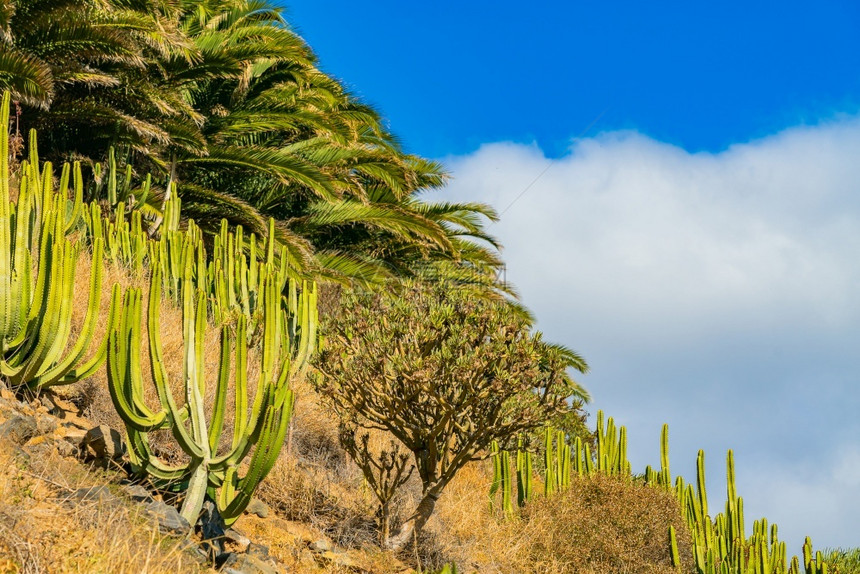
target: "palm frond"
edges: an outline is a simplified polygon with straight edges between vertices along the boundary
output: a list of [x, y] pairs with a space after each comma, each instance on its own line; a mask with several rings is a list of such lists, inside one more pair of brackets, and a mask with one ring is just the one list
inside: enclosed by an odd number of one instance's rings
[[52, 99], [54, 88], [54, 82], [50, 66], [35, 56], [4, 46], [0, 53], [0, 89], [6, 89], [10, 90], [14, 98], [19, 100], [28, 105], [46, 109]]

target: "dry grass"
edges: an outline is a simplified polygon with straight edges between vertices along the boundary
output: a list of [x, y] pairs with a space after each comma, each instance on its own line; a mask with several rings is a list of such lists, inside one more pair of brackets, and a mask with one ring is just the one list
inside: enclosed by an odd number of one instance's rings
[[324, 408], [322, 402], [306, 382], [298, 382], [295, 387], [297, 398], [291, 435], [287, 445], [269, 476], [259, 487], [258, 496], [277, 511], [279, 515], [289, 520], [304, 522], [322, 531], [339, 545], [351, 548], [367, 548], [376, 543], [376, 498], [366, 486], [359, 470], [348, 458], [340, 446], [337, 437], [337, 422], [332, 413]]
[[206, 572], [180, 546], [180, 542], [160, 535], [156, 526], [142, 517], [134, 504], [67, 503], [67, 492], [80, 488], [108, 483], [114, 477], [104, 473], [95, 473], [73, 460], [62, 458], [54, 450], [44, 449], [29, 459], [6, 442], [0, 444], [0, 572], [30, 574], [51, 572], [63, 574], [82, 573], [145, 573]]
[[455, 560], [467, 571], [498, 573], [560, 574], [564, 573], [601, 574], [641, 573], [660, 574], [678, 573], [672, 566], [668, 540], [668, 526], [674, 525], [678, 533], [679, 551], [685, 566], [683, 572], [692, 572], [690, 541], [674, 496], [661, 490], [634, 483], [630, 480], [600, 475], [574, 480], [570, 488], [549, 498], [537, 497], [523, 510], [522, 517], [505, 520], [491, 512], [487, 496], [490, 474], [483, 464], [474, 464], [463, 470], [440, 501], [436, 543], [442, 559]]

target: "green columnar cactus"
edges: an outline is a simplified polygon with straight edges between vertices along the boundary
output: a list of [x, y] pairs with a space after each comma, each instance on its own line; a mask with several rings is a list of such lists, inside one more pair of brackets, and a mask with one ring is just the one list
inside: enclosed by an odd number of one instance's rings
[[570, 474], [571, 448], [567, 443], [565, 433], [560, 430], [556, 432], [557, 458], [557, 471], [556, 476], [559, 489], [563, 489], [570, 486]]
[[697, 458], [697, 486], [698, 506], [703, 520], [711, 520], [708, 516], [708, 511], [707, 496], [705, 482], [705, 454], [703, 450], [699, 450]]
[[[195, 286], [207, 293], [211, 293], [208, 283], [207, 276], [206, 254], [200, 229], [189, 219], [187, 227], [184, 231], [173, 229], [168, 224], [163, 227], [159, 240], [148, 244], [150, 267], [157, 267], [162, 280], [162, 287], [168, 296], [177, 302], [181, 302], [183, 295], [183, 279], [186, 273], [186, 268], [190, 267], [190, 277], [195, 282]], [[172, 205], [178, 205], [178, 201], [171, 200], [165, 209], [170, 211]]]
[[544, 492], [547, 497], [555, 492], [557, 480], [556, 475], [556, 466], [554, 462], [553, 445], [553, 431], [551, 427], [547, 427], [544, 434], [545, 452], [544, 462], [545, 468]]
[[494, 508], [496, 495], [502, 484], [502, 472], [501, 451], [497, 441], [492, 441], [490, 449], [493, 468], [493, 476], [488, 494], [491, 510]]
[[[698, 572], [703, 573], [709, 572], [735, 574], [800, 574], [799, 562], [795, 556], [790, 562], [787, 557], [786, 544], [778, 539], [778, 529], [763, 519], [754, 522], [751, 536], [747, 539], [744, 533], [743, 499], [737, 495], [733, 451], [728, 451], [726, 464], [727, 492], [726, 511], [711, 519], [708, 515], [704, 476], [704, 453], [700, 451], [697, 460], [697, 481], [695, 489], [680, 477], [676, 479], [675, 492], [692, 536], [694, 558]], [[820, 551], [813, 560], [811, 541], [807, 540], [803, 555], [807, 574], [818, 574], [827, 568]]]
[[[221, 344], [212, 411], [208, 420], [203, 398], [206, 394], [207, 382], [204, 370], [203, 341], [207, 318], [205, 293], [193, 279], [194, 257], [186, 255], [183, 277], [181, 281], [185, 346], [184, 379], [185, 404], [180, 407], [174, 399], [163, 362], [160, 329], [160, 312], [162, 285], [160, 252], [154, 249], [148, 307], [149, 358], [160, 406], [154, 410], [145, 403], [140, 365], [141, 331], [140, 327], [142, 295], [140, 289], [129, 289], [121, 304], [118, 287], [114, 289], [112, 304], [114, 320], [111, 325], [108, 364], [109, 389], [116, 409], [125, 424], [129, 440], [129, 455], [133, 466], [139, 474], [147, 475], [161, 488], [186, 491], [181, 513], [191, 524], [196, 523], [206, 494], [215, 501], [226, 523], [231, 525], [241, 514], [259, 483], [272, 468], [285, 438], [294, 402], [289, 381], [304, 372], [306, 360], [314, 351], [317, 323], [315, 286], [310, 286], [300, 295], [298, 327], [294, 333], [287, 330], [273, 270], [265, 269], [260, 304], [264, 310], [261, 369], [249, 415], [248, 409], [247, 352], [246, 320], [240, 316], [234, 333], [227, 327], [221, 328]], [[170, 466], [158, 459], [149, 446], [148, 432], [168, 428], [190, 460], [186, 464]], [[235, 415], [232, 437], [227, 448], [222, 448], [222, 437], [231, 369], [231, 348], [234, 352], [236, 365], [233, 371]], [[239, 477], [239, 465], [254, 448], [245, 476]]]
[[610, 475], [630, 475], [630, 464], [627, 458], [627, 436], [625, 427], [617, 427], [612, 417], [608, 418], [604, 427], [604, 416], [602, 411], [598, 411], [597, 420], [597, 446], [596, 467], [598, 471]]
[[671, 489], [672, 483], [669, 460], [669, 443], [668, 434], [669, 436], [668, 424], [664, 424], [661, 431], [661, 459], [660, 484], [667, 489]]
[[577, 436], [574, 441], [573, 458], [574, 470], [580, 477], [584, 476], [585, 466], [583, 459], [584, 454], [583, 449], [583, 444], [581, 438]]
[[587, 475], [592, 475], [595, 471], [593, 460], [591, 453], [589, 444], [585, 442], [584, 447], [583, 461], [584, 463], [584, 473]]
[[544, 431], [544, 479], [543, 488], [545, 497], [555, 493], [558, 482], [557, 472], [558, 468], [555, 462], [555, 457], [552, 439], [554, 434], [552, 427], [547, 427]]
[[669, 536], [672, 565], [677, 568], [681, 567], [681, 562], [677, 543], [676, 532], [674, 526], [670, 525], [669, 528]]
[[125, 266], [138, 275], [142, 275], [149, 248], [149, 238], [143, 228], [141, 211], [137, 210], [131, 212], [130, 219], [126, 219], [125, 203], [120, 203], [115, 207], [113, 221], [108, 217], [103, 217], [101, 207], [96, 203], [92, 203], [84, 213], [84, 219], [88, 235], [91, 242], [98, 238], [102, 238], [106, 245], [106, 257], [112, 264]]
[[522, 507], [531, 499], [533, 490], [533, 476], [532, 453], [522, 449], [522, 440], [520, 438], [517, 453], [517, 478], [518, 500], [518, 506]]
[[126, 207], [133, 211], [143, 207], [149, 194], [151, 185], [151, 175], [147, 176], [138, 188], [132, 186], [133, 170], [132, 165], [128, 163], [121, 169], [117, 160], [115, 149], [111, 146], [108, 151], [107, 167], [100, 163], [93, 165], [93, 177], [89, 199], [94, 202], [103, 201], [102, 190], [106, 192], [104, 199], [110, 209], [114, 209], [121, 202], [125, 203]]
[[824, 560], [823, 554], [820, 551], [816, 552], [813, 560], [813, 552], [811, 539], [807, 536], [803, 548], [803, 557], [805, 570], [805, 574], [827, 574], [828, 570], [828, 567]]
[[296, 294], [296, 282], [290, 281], [294, 274], [288, 263], [287, 251], [285, 246], [276, 251], [274, 239], [274, 219], [269, 219], [269, 239], [259, 254], [257, 237], [252, 233], [246, 241], [241, 226], [236, 228], [235, 233], [228, 232], [226, 221], [222, 221], [221, 232], [215, 237], [212, 261], [208, 268], [208, 277], [216, 322], [232, 322], [239, 315], [245, 315], [249, 325], [249, 335], [253, 336], [257, 333], [260, 314], [258, 303], [260, 297], [262, 269], [269, 267], [275, 270], [276, 282], [282, 293], [286, 287], [288, 292], [284, 302], [290, 315], [295, 316]]
[[503, 511], [506, 516], [512, 516], [514, 513], [511, 494], [513, 484], [510, 465], [510, 453], [507, 451], [500, 451], [502, 484], [501, 485], [503, 503], [502, 504]]
[[[14, 204], [9, 197], [9, 144], [7, 131], [10, 97], [6, 91], [0, 109], [0, 170], [0, 375], [14, 388], [27, 388], [36, 392], [49, 386], [71, 383], [88, 376], [98, 368], [105, 358], [106, 338], [89, 360], [84, 359], [94, 335], [98, 314], [103, 271], [102, 260], [103, 242], [94, 242], [88, 299], [84, 322], [76, 340], [71, 343], [75, 272], [82, 245], [67, 238], [67, 233], [76, 227], [81, 208], [80, 168], [75, 166], [75, 203], [70, 203], [65, 194], [54, 192], [51, 164], [46, 163], [40, 172], [35, 132], [31, 132], [29, 160], [22, 162], [18, 199]], [[62, 169], [60, 190], [67, 191], [70, 167]]]
[[511, 500], [511, 495], [512, 481], [510, 467], [510, 456], [507, 451], [500, 449], [499, 445], [497, 441], [491, 442], [491, 453], [494, 471], [493, 479], [489, 493], [491, 509], [494, 507], [496, 494], [500, 489], [502, 493], [502, 510], [506, 516], [512, 515], [514, 510]]

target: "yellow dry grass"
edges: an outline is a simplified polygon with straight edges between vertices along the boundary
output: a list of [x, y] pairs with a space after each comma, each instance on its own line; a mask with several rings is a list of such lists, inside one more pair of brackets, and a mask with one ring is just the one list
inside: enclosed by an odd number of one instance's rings
[[73, 460], [63, 458], [54, 451], [47, 450], [27, 459], [5, 441], [0, 446], [0, 574], [20, 574], [56, 573], [61, 574], [132, 574], [189, 573], [210, 571], [200, 566], [182, 550], [178, 541], [159, 534], [157, 526], [140, 515], [140, 511], [135, 505], [88, 503], [64, 504], [64, 499], [71, 490], [110, 483], [111, 475], [94, 472]]

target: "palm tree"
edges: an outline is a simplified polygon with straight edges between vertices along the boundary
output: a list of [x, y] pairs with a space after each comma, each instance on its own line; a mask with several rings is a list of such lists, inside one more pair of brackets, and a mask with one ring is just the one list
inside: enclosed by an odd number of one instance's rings
[[[371, 280], [406, 272], [411, 263], [440, 256], [450, 262], [464, 259], [499, 266], [498, 255], [452, 234], [446, 226], [455, 221], [468, 222], [465, 234], [480, 235], [480, 215], [492, 215], [485, 206], [465, 205], [426, 210], [414, 194], [443, 185], [447, 177], [439, 164], [403, 153], [396, 139], [383, 128], [379, 113], [352, 97], [340, 83], [316, 69], [314, 54], [286, 25], [279, 10], [263, 2], [230, 0], [206, 2], [206, 10], [186, 11], [178, 26], [190, 35], [203, 59], [190, 96], [198, 111], [208, 118], [203, 130], [208, 150], [204, 156], [176, 151], [170, 159], [187, 212], [205, 227], [215, 228], [226, 207], [231, 220], [261, 233], [266, 215], [278, 219], [277, 238], [290, 247], [295, 258], [307, 262], [309, 253], [317, 273], [328, 278]], [[225, 61], [240, 64], [233, 75], [211, 72]], [[275, 41], [279, 50], [270, 49]]]
[[23, 108], [21, 129], [38, 128], [42, 136], [42, 149], [49, 155], [101, 155], [109, 145], [122, 142], [142, 151], [153, 145], [163, 145], [172, 139], [171, 123], [176, 117], [187, 121], [194, 111], [182, 95], [160, 87], [158, 77], [148, 73], [152, 62], [169, 54], [183, 54], [190, 59], [190, 42], [146, 0], [3, 0], [0, 4], [0, 88], [8, 88]]
[[262, 236], [268, 216], [277, 219], [276, 235], [297, 268], [332, 280], [374, 282], [392, 275], [425, 274], [490, 286], [501, 263], [494, 240], [485, 234], [482, 221], [496, 217], [487, 206], [472, 204], [436, 204], [423, 202], [418, 194], [443, 186], [447, 176], [439, 164], [403, 152], [396, 138], [384, 128], [380, 115], [347, 92], [341, 83], [317, 69], [314, 53], [285, 23], [281, 9], [263, 0], [0, 0], [0, 86], [8, 86], [24, 107], [23, 125], [41, 128], [43, 153], [54, 160], [71, 155], [94, 161], [105, 157], [109, 146], [116, 147], [121, 161], [133, 165], [137, 174], [155, 172], [154, 202], [176, 182], [186, 215], [214, 232], [223, 217]]

